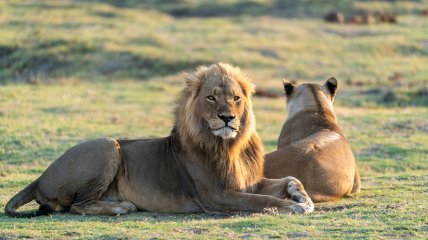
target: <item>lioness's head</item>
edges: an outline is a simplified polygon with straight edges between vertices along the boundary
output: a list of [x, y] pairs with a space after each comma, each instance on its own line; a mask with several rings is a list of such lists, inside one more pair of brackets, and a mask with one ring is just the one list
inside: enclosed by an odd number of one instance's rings
[[224, 63], [218, 63], [208, 67], [204, 66], [199, 67], [194, 73], [184, 74], [186, 82], [186, 86], [183, 91], [176, 110], [176, 125], [182, 133], [188, 134], [192, 140], [201, 141], [208, 141], [220, 138], [231, 140], [245, 136], [250, 131], [254, 131], [254, 118], [251, 105], [251, 95], [254, 88], [245, 75], [237, 68]]
[[333, 103], [337, 88], [337, 80], [332, 77], [326, 81], [324, 85], [306, 83], [301, 85], [297, 86], [291, 82], [286, 80], [283, 81], [284, 89], [287, 102], [287, 108], [288, 118], [291, 118], [299, 112], [304, 111], [329, 111], [333, 112]]

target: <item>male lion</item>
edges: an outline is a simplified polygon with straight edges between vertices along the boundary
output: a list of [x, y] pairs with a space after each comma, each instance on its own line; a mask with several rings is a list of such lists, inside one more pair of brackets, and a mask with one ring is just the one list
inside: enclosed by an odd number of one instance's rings
[[[273, 180], [263, 178], [263, 149], [256, 131], [251, 102], [252, 86], [239, 69], [222, 63], [206, 67], [199, 67], [195, 73], [185, 75], [186, 85], [179, 98], [175, 111], [175, 123], [170, 136], [156, 139], [134, 140], [117, 140], [105, 138], [78, 144], [67, 151], [47, 168], [41, 176], [10, 200], [4, 209], [8, 215], [19, 217], [28, 217], [46, 214], [55, 211], [68, 211], [81, 214], [118, 215], [141, 210], [176, 213], [213, 212], [223, 213], [232, 212], [260, 212], [267, 208], [277, 208], [280, 213], [308, 213], [313, 211], [313, 204], [299, 181], [291, 177]], [[33, 213], [19, 213], [14, 210], [34, 199], [40, 204], [40, 209]]]
[[287, 109], [288, 115], [278, 139], [278, 150], [265, 155], [265, 176], [269, 178], [280, 178], [286, 176], [293, 176], [300, 179], [313, 202], [322, 202], [336, 200], [351, 193], [359, 191], [360, 187], [360, 178], [356, 163], [350, 145], [338, 126], [332, 104], [337, 90], [337, 82], [335, 78], [331, 78], [322, 86], [315, 84], [303, 84], [297, 87], [292, 83], [284, 80], [284, 88], [287, 101]]

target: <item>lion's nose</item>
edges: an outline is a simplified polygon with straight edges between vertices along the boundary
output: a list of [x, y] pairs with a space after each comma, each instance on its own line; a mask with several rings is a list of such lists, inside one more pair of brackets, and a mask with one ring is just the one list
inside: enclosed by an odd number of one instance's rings
[[224, 121], [226, 123], [230, 122], [231, 120], [235, 118], [235, 116], [233, 115], [225, 115], [219, 114], [218, 117]]

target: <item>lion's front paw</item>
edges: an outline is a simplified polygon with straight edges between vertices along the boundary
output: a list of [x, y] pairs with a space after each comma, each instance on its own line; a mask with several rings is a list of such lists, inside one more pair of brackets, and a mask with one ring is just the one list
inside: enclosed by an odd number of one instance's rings
[[287, 188], [287, 192], [292, 200], [299, 203], [303, 203], [312, 202], [310, 198], [304, 189], [304, 188], [300, 181], [295, 178], [292, 178], [290, 182], [288, 182]]
[[286, 206], [279, 208], [278, 207], [278, 212], [284, 214], [307, 214], [313, 212], [314, 208], [314, 205], [312, 201], [310, 201], [303, 203], [297, 203], [292, 201], [288, 201], [288, 205], [287, 203]]
[[309, 202], [303, 203], [298, 203], [295, 205], [291, 207], [293, 213], [302, 214], [307, 214], [313, 212], [314, 208], [314, 204], [313, 203], [309, 198]]

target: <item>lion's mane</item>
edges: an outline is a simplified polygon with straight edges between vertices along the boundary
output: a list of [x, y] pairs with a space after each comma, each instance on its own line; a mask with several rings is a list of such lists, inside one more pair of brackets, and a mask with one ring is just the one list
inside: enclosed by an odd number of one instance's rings
[[[219, 183], [227, 189], [234, 190], [241, 190], [243, 181], [246, 188], [254, 187], [257, 182], [262, 178], [263, 170], [263, 150], [261, 141], [255, 129], [255, 120], [250, 99], [254, 91], [254, 87], [240, 69], [226, 64], [219, 63], [210, 67], [203, 66], [198, 68], [196, 72], [192, 74], [185, 74], [187, 87], [180, 93], [175, 110], [175, 131], [177, 131], [184, 149], [191, 151], [209, 152], [211, 157], [206, 160], [206, 164], [213, 172], [213, 176], [217, 176]], [[205, 87], [203, 82], [212, 77], [228, 78], [233, 81], [237, 81], [247, 99], [245, 102], [245, 110], [240, 119], [241, 126], [238, 134], [235, 138], [224, 140], [213, 135], [206, 126], [200, 114], [200, 105], [195, 103], [197, 98], [201, 97], [198, 93], [202, 87]]]

